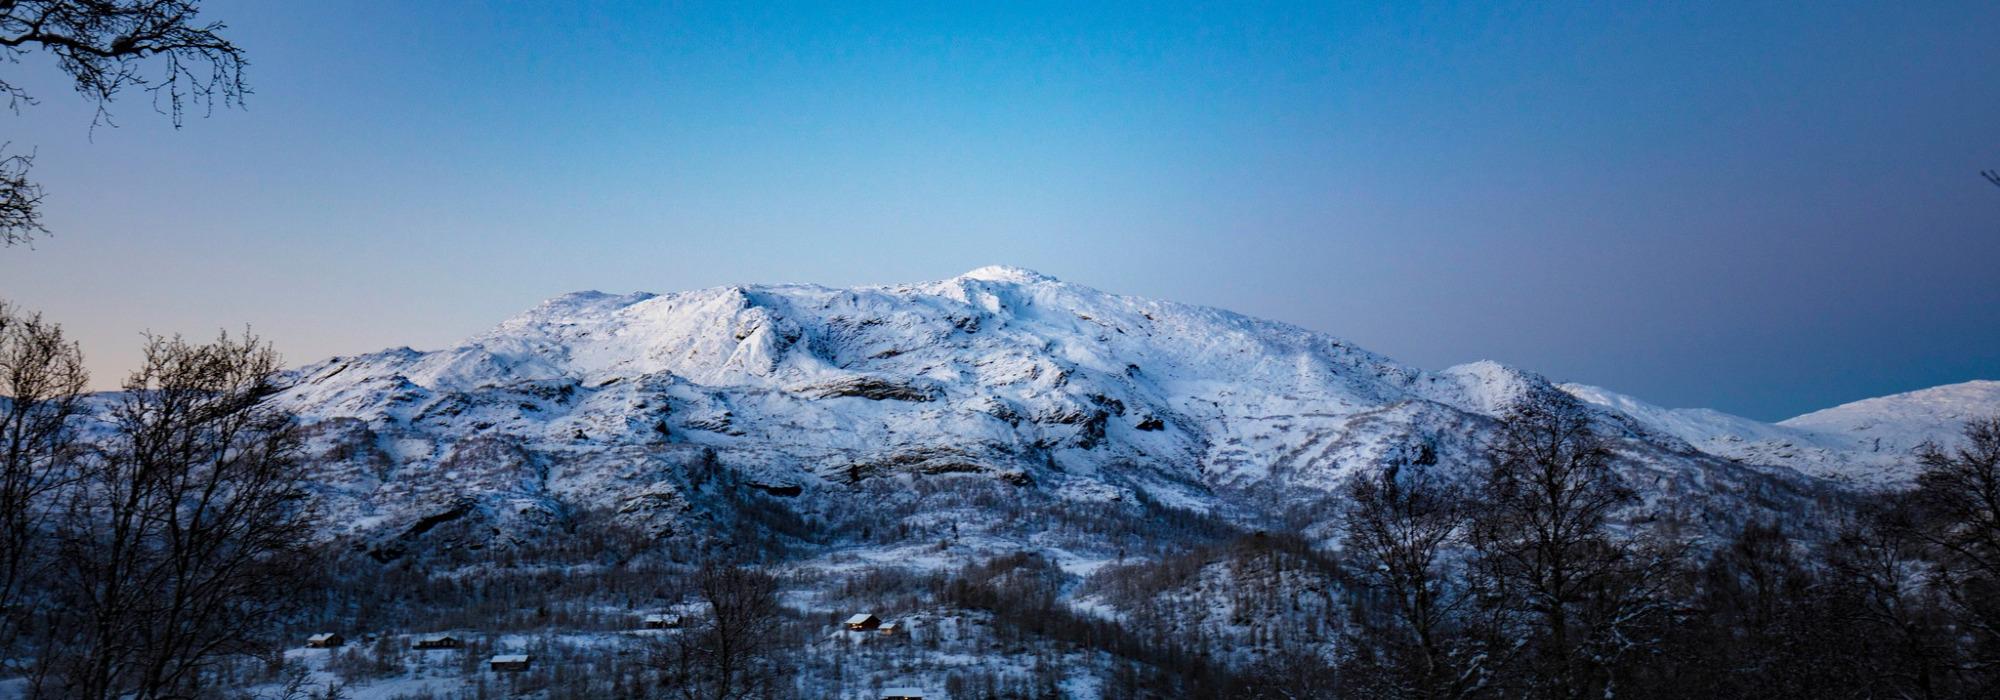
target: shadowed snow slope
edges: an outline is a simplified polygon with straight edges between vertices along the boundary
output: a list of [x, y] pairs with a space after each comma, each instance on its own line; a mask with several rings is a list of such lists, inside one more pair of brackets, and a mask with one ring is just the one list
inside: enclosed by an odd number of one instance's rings
[[1846, 455], [1856, 443], [1824, 437], [1821, 427], [1773, 426], [1706, 411], [1668, 411], [1587, 386], [1558, 388], [1538, 376], [1487, 361], [1426, 373], [1323, 334], [1214, 309], [1105, 293], [1018, 268], [988, 267], [936, 283], [842, 289], [803, 285], [737, 286], [661, 295], [584, 292], [553, 299], [455, 347], [425, 353], [404, 348], [330, 360], [298, 369], [280, 400], [306, 419], [324, 472], [316, 477], [359, 533], [378, 529], [412, 541], [437, 524], [475, 514], [495, 532], [551, 524], [578, 507], [608, 507], [671, 531], [688, 507], [681, 489], [691, 464], [719, 465], [767, 492], [810, 499], [880, 478], [990, 478], [1065, 500], [1133, 503], [1133, 498], [1253, 520], [1288, 502], [1323, 498], [1350, 474], [1395, 462], [1464, 470], [1494, 418], [1519, 400], [1578, 397], [1599, 406], [1627, 461], [1621, 468], [1650, 488], [1649, 505], [1677, 509], [1777, 480], [1803, 490], [1815, 483], [1786, 468], [1843, 479], [1851, 457], [1797, 460], [1786, 450]]

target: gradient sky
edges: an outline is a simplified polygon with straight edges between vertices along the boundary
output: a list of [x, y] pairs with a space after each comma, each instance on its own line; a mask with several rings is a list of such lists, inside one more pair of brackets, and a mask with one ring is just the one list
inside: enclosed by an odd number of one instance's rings
[[1707, 406], [1769, 420], [1860, 398], [2000, 374], [2000, 191], [1976, 174], [2000, 163], [2000, 3], [1536, 3], [1523, 6], [1222, 3], [1207, 7], [909, 4], [870, 6], [602, 3], [581, 11], [548, 3], [268, 2], [208, 0], [204, 15], [225, 21], [252, 60], [250, 105], [173, 128], [136, 93], [114, 107], [119, 127], [90, 130], [90, 110], [41, 59], [0, 67], [42, 102], [0, 122], [15, 149], [35, 148], [53, 237], [0, 252], [0, 296], [52, 316], [83, 342], [100, 386], [113, 386], [135, 362], [141, 331], [207, 333], [250, 324], [296, 363], [399, 345], [439, 348], [558, 293], [582, 289], [671, 291], [741, 282], [888, 283], [946, 278], [987, 263], [1015, 264], [1106, 290], [1212, 305], [1319, 329], [1424, 368], [1488, 358], [1678, 406]]

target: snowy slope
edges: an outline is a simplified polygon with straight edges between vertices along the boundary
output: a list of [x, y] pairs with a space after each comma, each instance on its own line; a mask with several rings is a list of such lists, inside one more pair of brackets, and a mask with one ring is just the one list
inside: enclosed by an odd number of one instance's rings
[[1646, 429], [1672, 436], [1710, 454], [1746, 463], [1789, 467], [1806, 474], [1864, 488], [1883, 488], [1907, 485], [1915, 475], [1911, 452], [1926, 441], [1951, 443], [1966, 420], [2000, 413], [2000, 381], [1975, 381], [1855, 402], [1771, 424], [1707, 409], [1668, 409], [1601, 388], [1577, 384], [1563, 384], [1561, 388], [1580, 399], [1621, 413]]
[[1941, 433], [1955, 432], [1965, 421], [1992, 416], [2000, 405], [2000, 381], [1971, 381], [1858, 401], [1780, 421], [1779, 426], [1829, 433], [1851, 435], [1870, 442], [1881, 440], [1884, 446], [1913, 446]]
[[[1110, 294], [1018, 268], [990, 267], [938, 282], [842, 289], [805, 285], [735, 286], [660, 295], [584, 292], [554, 299], [457, 346], [428, 352], [405, 348], [328, 360], [299, 369], [280, 399], [311, 425], [321, 487], [355, 532], [393, 535], [388, 554], [441, 528], [473, 546], [488, 532], [505, 537], [559, 525], [580, 509], [609, 508], [664, 532], [686, 527], [695, 504], [689, 474], [717, 464], [751, 485], [802, 503], [887, 478], [966, 477], [996, 480], [1064, 501], [1131, 503], [1133, 498], [1253, 520], [1279, 505], [1325, 499], [1348, 475], [1394, 462], [1435, 461], [1447, 469], [1467, 469], [1495, 417], [1519, 400], [1569, 396], [1540, 376], [1485, 361], [1427, 373], [1319, 333], [1209, 308]], [[1650, 485], [1649, 505], [1727, 516], [1734, 493], [1774, 488], [1762, 481], [1802, 479], [1764, 464], [1830, 474], [1786, 455], [1785, 450], [1838, 450], [1808, 434], [1709, 413], [1668, 411], [1572, 386], [1569, 391], [1603, 407], [1607, 429], [1620, 435], [1628, 477]], [[1731, 440], [1792, 448], [1740, 448]]]
[[844, 289], [797, 285], [737, 286], [665, 295], [580, 293], [552, 300], [458, 346], [432, 352], [398, 349], [303, 367], [282, 400], [318, 426], [321, 449], [344, 457], [347, 466], [324, 479], [333, 493], [352, 499], [364, 525], [380, 506], [406, 502], [438, 515], [458, 508], [467, 492], [520, 504], [513, 512], [555, 511], [562, 502], [602, 502], [655, 484], [708, 450], [753, 481], [779, 488], [816, 488], [896, 473], [982, 473], [1094, 499], [1135, 490], [1186, 508], [1214, 507], [1213, 489], [1259, 482], [1275, 474], [1331, 485], [1345, 469], [1404, 447], [1380, 428], [1352, 435], [1349, 425], [1394, 426], [1421, 420], [1454, 421], [1474, 403], [1494, 400], [1456, 374], [1428, 375], [1318, 333], [1211, 309], [1111, 295], [1023, 270], [994, 267], [930, 284]]
[[2000, 415], [2000, 381], [1971, 381], [1853, 402], [1788, 419], [1777, 424], [1785, 428], [1811, 431], [1848, 440], [1858, 449], [1871, 453], [1904, 454], [1928, 440], [1947, 442], [1953, 441], [1966, 421]]
[[[796, 451], [749, 461], [772, 471], [795, 467], [822, 475], [952, 443], [975, 467], [994, 454], [1046, 453], [1060, 462], [1112, 435], [1128, 455], [1179, 461], [1201, 456], [1240, 472], [1260, 467], [1232, 458], [1234, 442], [1292, 446], [1296, 435], [1399, 398], [1419, 373], [1321, 335], [1212, 310], [1113, 296], [1007, 268], [988, 268], [936, 284], [848, 290], [803, 286], [733, 287], [659, 296], [579, 293], [554, 300], [458, 347], [430, 353], [397, 350], [306, 367], [289, 399], [309, 415], [337, 414], [463, 433], [491, 429], [558, 440], [579, 430], [610, 443], [648, 440], [653, 417], [666, 418], [699, 443], [746, 449], [775, 440], [816, 454], [801, 466]], [[511, 389], [537, 395], [534, 408], [472, 401], [471, 397]]]

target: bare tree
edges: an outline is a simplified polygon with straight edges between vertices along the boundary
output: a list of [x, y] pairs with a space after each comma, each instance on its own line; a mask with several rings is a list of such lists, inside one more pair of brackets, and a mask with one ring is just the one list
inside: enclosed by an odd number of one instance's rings
[[1919, 448], [1917, 456], [1921, 469], [1913, 499], [1918, 513], [1914, 525], [1914, 534], [1929, 547], [1940, 588], [1963, 629], [1975, 641], [1974, 658], [1983, 676], [2000, 683], [2000, 416], [1971, 421], [1964, 425], [1962, 444], [1948, 449], [1932, 442]]
[[[71, 421], [79, 412], [88, 379], [78, 346], [64, 337], [60, 327], [35, 315], [22, 315], [0, 301], [0, 648], [16, 649], [30, 608], [31, 583], [45, 560], [45, 535], [52, 510], [45, 501], [67, 483], [75, 435]], [[0, 665], [17, 662], [14, 654], [3, 654]]]
[[776, 578], [745, 566], [709, 563], [695, 573], [692, 586], [709, 607], [708, 613], [699, 623], [670, 638], [668, 644], [656, 653], [655, 665], [665, 671], [669, 694], [693, 700], [729, 700], [769, 697], [778, 676], [774, 654], [780, 621]]
[[276, 355], [253, 337], [232, 338], [226, 334], [210, 344], [191, 344], [177, 337], [150, 339], [142, 367], [129, 378], [107, 415], [112, 431], [100, 453], [83, 464], [79, 482], [65, 491], [64, 511], [56, 529], [56, 571], [62, 582], [48, 608], [50, 636], [35, 690], [42, 695], [88, 699], [189, 697], [205, 687], [204, 672], [226, 656], [264, 651], [269, 644], [262, 637], [297, 598], [309, 570], [312, 512], [299, 477], [299, 439], [292, 416], [265, 403], [279, 367]]
[[1349, 674], [1381, 677], [1377, 695], [1428, 699], [1456, 697], [1467, 691], [1473, 680], [1464, 664], [1454, 622], [1467, 599], [1464, 587], [1451, 580], [1444, 564], [1448, 549], [1460, 543], [1467, 519], [1467, 494], [1455, 486], [1441, 483], [1420, 468], [1397, 465], [1383, 471], [1378, 477], [1358, 477], [1349, 484], [1345, 546], [1374, 598], [1386, 600], [1390, 620], [1380, 621], [1357, 614], [1364, 635], [1360, 646], [1367, 666], [1380, 667], [1380, 672]]
[[[44, 51], [53, 56], [78, 93], [98, 106], [93, 124], [109, 123], [109, 104], [124, 90], [136, 87], [152, 95], [155, 110], [167, 115], [177, 128], [190, 106], [237, 105], [249, 91], [243, 79], [244, 53], [221, 35], [226, 26], [220, 23], [198, 23], [198, 0], [0, 0], [0, 52], [12, 64], [33, 51]], [[0, 245], [21, 244], [44, 230], [38, 213], [43, 190], [27, 177], [34, 157], [0, 155]], [[0, 79], [0, 91], [14, 112], [37, 101], [17, 84]]]
[[1870, 686], [1851, 689], [1856, 697], [1948, 698], [1949, 670], [1955, 666], [1953, 636], [1943, 618], [1940, 589], [1924, 582], [1925, 546], [1908, 499], [1891, 497], [1865, 507], [1853, 521], [1844, 525], [1825, 553], [1827, 609], [1826, 617], [1848, 624], [1860, 639], [1862, 652], [1849, 662], [1866, 666], [1863, 680]]
[[1649, 552], [1630, 539], [1613, 537], [1609, 527], [1613, 513], [1636, 499], [1610, 468], [1614, 453], [1594, 429], [1590, 413], [1575, 403], [1558, 399], [1529, 403], [1507, 416], [1489, 450], [1489, 468], [1471, 530], [1477, 583], [1488, 604], [1494, 654], [1519, 665], [1511, 678], [1525, 694], [1538, 697], [1571, 698], [1608, 693], [1614, 681], [1614, 663], [1635, 644], [1634, 627], [1665, 607], [1658, 600], [1666, 577], [1661, 576], [1682, 552], [1671, 548]]

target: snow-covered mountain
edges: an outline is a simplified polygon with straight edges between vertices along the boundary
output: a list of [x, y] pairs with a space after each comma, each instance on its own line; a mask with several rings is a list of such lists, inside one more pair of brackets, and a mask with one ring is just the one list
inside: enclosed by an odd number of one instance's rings
[[1566, 383], [1560, 388], [1581, 399], [1622, 414], [1648, 429], [1680, 439], [1707, 453], [1747, 463], [1789, 467], [1812, 476], [1868, 489], [1890, 488], [1909, 484], [1916, 472], [1911, 453], [1924, 442], [1953, 443], [1966, 420], [2000, 414], [2000, 381], [1972, 381], [1855, 402], [1770, 424], [1707, 409], [1668, 409], [1598, 387]]
[[1991, 416], [2000, 411], [2000, 381], [1971, 381], [1853, 402], [1788, 419], [1779, 423], [1781, 427], [1844, 438], [1871, 454], [1903, 455], [1928, 440], [1949, 440], [1955, 437], [1961, 425], [1967, 421]]
[[[1712, 412], [1661, 409], [1599, 389], [1556, 386], [1534, 374], [1485, 361], [1434, 372], [1409, 367], [1320, 333], [1209, 308], [1110, 294], [1018, 268], [990, 267], [938, 282], [843, 289], [806, 285], [735, 286], [662, 295], [585, 292], [554, 299], [454, 347], [424, 352], [406, 348], [326, 360], [297, 370], [280, 400], [311, 425], [319, 481], [356, 536], [376, 537], [388, 557], [443, 523], [475, 521], [493, 535], [555, 525], [579, 509], [606, 508], [665, 532], [681, 529], [698, 510], [689, 475], [717, 468], [802, 508], [879, 484], [965, 477], [1012, 485], [1023, 498], [1106, 504], [1154, 503], [1256, 523], [1330, 496], [1350, 474], [1398, 462], [1464, 469], [1497, 416], [1522, 399], [1566, 400], [1571, 394], [1600, 407], [1608, 430], [1619, 435], [1627, 478], [1644, 486], [1650, 510], [1695, 520], [1744, 517], [1743, 494], [1805, 494], [1821, 482], [1799, 474], [1844, 478], [1860, 464], [1855, 440], [1826, 433], [1819, 413], [1774, 426]], [[1866, 426], [1873, 409], [1842, 407], [1845, 425]]]

